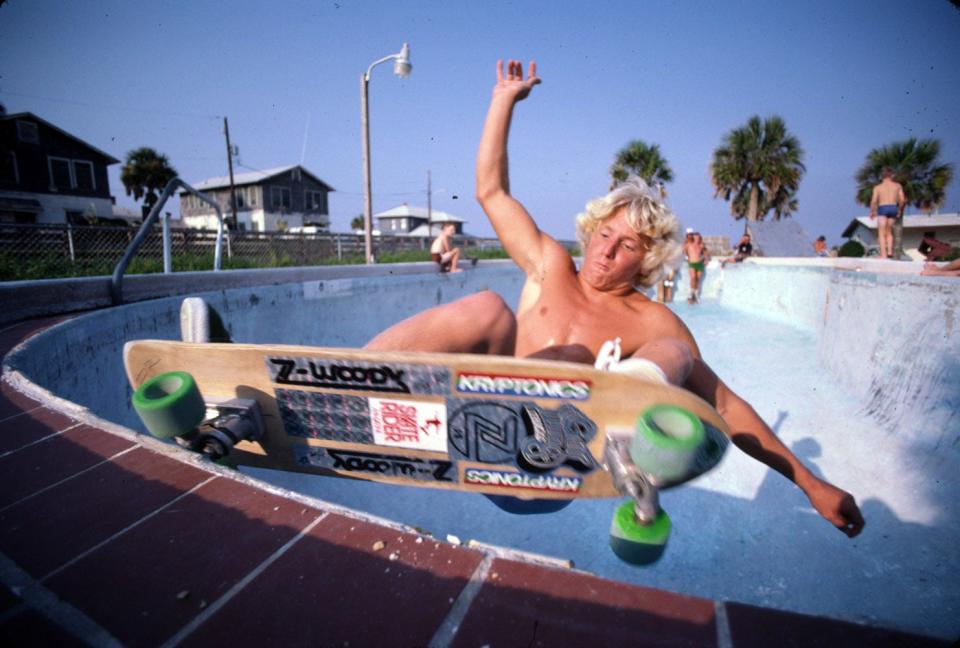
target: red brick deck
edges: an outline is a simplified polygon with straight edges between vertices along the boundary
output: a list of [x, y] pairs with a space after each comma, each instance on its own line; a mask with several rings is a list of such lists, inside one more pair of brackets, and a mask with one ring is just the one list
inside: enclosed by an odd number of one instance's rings
[[[167, 645], [442, 646], [804, 646], [938, 646], [946, 643], [877, 628], [730, 603], [722, 603], [609, 581], [578, 572], [514, 561], [313, 507], [195, 467], [114, 434], [79, 423], [21, 394], [5, 382], [0, 383], [0, 643], [7, 645]], [[0, 358], [23, 339], [56, 321], [18, 323], [0, 332]], [[387, 546], [375, 552], [378, 540]]]

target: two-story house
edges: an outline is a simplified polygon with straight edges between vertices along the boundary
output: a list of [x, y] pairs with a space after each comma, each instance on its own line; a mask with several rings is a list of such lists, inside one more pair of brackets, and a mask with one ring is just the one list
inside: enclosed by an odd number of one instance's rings
[[113, 200], [110, 194], [107, 167], [120, 161], [28, 111], [11, 114], [0, 114], [0, 222], [31, 223], [86, 223], [89, 218], [112, 218]]
[[427, 208], [417, 207], [412, 207], [404, 203], [399, 206], [386, 211], [374, 214], [379, 231], [383, 235], [391, 235], [431, 237], [438, 235], [442, 226], [448, 223], [453, 223], [456, 229], [456, 235], [464, 235], [463, 225], [466, 221], [451, 214], [437, 210], [431, 210], [429, 214]]
[[[234, 181], [237, 209], [237, 227], [249, 231], [273, 231], [314, 225], [321, 231], [329, 231], [328, 193], [335, 190], [299, 164], [266, 170], [235, 174]], [[213, 229], [218, 225], [214, 208], [186, 191], [180, 193], [181, 218], [185, 227]], [[230, 177], [217, 177], [195, 184], [194, 188], [216, 200], [226, 217], [231, 216]]]

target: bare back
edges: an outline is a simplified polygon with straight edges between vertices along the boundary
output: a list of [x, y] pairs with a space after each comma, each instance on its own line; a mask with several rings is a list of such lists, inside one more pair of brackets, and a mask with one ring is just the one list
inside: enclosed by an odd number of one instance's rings
[[901, 205], [905, 202], [903, 188], [899, 183], [889, 179], [884, 179], [882, 182], [874, 187], [871, 203], [874, 207], [881, 205]]

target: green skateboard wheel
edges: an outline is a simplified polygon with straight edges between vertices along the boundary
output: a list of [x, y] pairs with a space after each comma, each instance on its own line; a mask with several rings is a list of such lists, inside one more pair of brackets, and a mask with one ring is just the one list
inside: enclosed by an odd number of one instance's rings
[[194, 378], [187, 372], [175, 371], [161, 374], [146, 381], [134, 392], [132, 402], [134, 407], [150, 434], [158, 438], [165, 439], [184, 434], [192, 430], [203, 420], [205, 413], [205, 405]]
[[636, 431], [631, 442], [630, 453], [635, 464], [641, 471], [663, 483], [678, 482], [704, 471], [698, 469], [698, 455], [704, 443], [706, 434], [703, 424], [697, 416], [685, 409], [670, 405], [655, 405], [642, 413], [636, 424]]
[[627, 500], [616, 509], [610, 528], [610, 545], [615, 554], [625, 562], [638, 565], [652, 564], [662, 556], [673, 525], [665, 511], [660, 510], [653, 522], [647, 525], [640, 523], [635, 517], [633, 500]]

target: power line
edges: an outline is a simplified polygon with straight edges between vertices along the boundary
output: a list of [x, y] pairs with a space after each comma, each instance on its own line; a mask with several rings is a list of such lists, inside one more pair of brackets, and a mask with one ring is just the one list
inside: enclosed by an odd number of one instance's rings
[[148, 114], [152, 114], [210, 119], [222, 119], [222, 116], [180, 112], [130, 108], [128, 107], [106, 104], [98, 104], [58, 98], [47, 97], [36, 95], [0, 90], [0, 95], [7, 95], [33, 99], [58, 103], [68, 104], [92, 108], [107, 109]]

